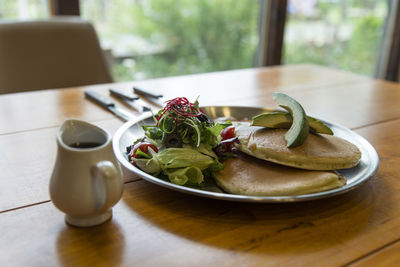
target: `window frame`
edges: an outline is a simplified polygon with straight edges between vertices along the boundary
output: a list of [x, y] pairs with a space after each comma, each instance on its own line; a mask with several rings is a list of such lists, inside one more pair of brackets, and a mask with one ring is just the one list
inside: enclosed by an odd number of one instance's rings
[[79, 9], [80, 0], [49, 0], [50, 2], [50, 11], [51, 15], [55, 16], [56, 15], [65, 15], [80, 16], [80, 7]]
[[287, 0], [260, 0], [259, 30], [259, 43], [255, 63], [256, 67], [265, 66], [280, 65], [282, 61], [282, 53], [284, 38], [284, 30], [286, 22], [287, 4]]
[[390, 0], [389, 12], [388, 16], [386, 20], [384, 34], [381, 42], [379, 58], [376, 67], [375, 77], [383, 79], [390, 81], [400, 81], [400, 14], [400, 0]]

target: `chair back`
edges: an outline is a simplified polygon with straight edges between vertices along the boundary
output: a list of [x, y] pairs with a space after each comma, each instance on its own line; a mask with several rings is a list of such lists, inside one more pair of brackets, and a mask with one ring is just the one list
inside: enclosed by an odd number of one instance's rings
[[96, 33], [94, 28], [89, 22], [73, 17], [67, 17], [36, 21], [0, 22], [0, 94], [5, 93], [54, 88], [59, 88], [102, 83], [109, 83], [113, 81]]

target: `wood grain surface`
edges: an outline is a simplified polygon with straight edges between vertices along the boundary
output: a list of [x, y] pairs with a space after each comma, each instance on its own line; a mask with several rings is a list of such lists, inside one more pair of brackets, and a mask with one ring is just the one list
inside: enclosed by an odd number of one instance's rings
[[[246, 105], [250, 103], [249, 99], [255, 99], [264, 95], [270, 95], [273, 91], [284, 90], [291, 92], [301, 89], [322, 88], [333, 83], [339, 85], [359, 81], [370, 81], [364, 77], [311, 65], [296, 65], [289, 67], [278, 67], [258, 69], [250, 69], [166, 78], [131, 83], [111, 84], [53, 90], [47, 90], [23, 93], [0, 95], [0, 134], [10, 133], [59, 126], [63, 120], [70, 118], [77, 118], [89, 121], [96, 121], [113, 118], [113, 115], [84, 98], [84, 90], [93, 89], [105, 95], [109, 95], [107, 89], [112, 88], [131, 91], [133, 85], [146, 89], [150, 89], [164, 94], [166, 99], [180, 96], [184, 96], [193, 101], [198, 97], [202, 105], [219, 105], [228, 104], [236, 100], [236, 103], [247, 99]], [[258, 102], [253, 105], [263, 106], [272, 104], [272, 102]], [[121, 107], [126, 107], [116, 100], [115, 102]]]
[[[337, 266], [344, 265], [367, 266], [394, 266], [399, 264], [400, 216], [400, 152], [400, 85], [312, 65], [296, 65], [270, 68], [240, 70], [160, 79], [137, 82], [0, 95], [0, 226], [2, 233], [0, 240], [0, 266], [246, 266]], [[350, 127], [368, 140], [376, 149], [380, 157], [380, 165], [377, 173], [366, 183], [352, 192], [324, 200], [286, 204], [258, 204], [221, 201], [196, 197], [159, 187], [132, 175], [127, 175], [123, 198], [114, 208], [113, 218], [102, 225], [90, 228], [76, 228], [64, 224], [64, 215], [49, 202], [48, 185], [55, 158], [56, 148], [55, 133], [65, 119], [72, 118], [89, 121], [113, 133], [124, 123], [98, 106], [83, 98], [83, 90], [92, 89], [106, 95], [109, 87], [130, 90], [133, 84], [146, 88], [155, 88], [169, 97], [185, 95], [192, 99], [201, 94], [200, 104], [232, 105], [274, 107], [270, 94], [275, 91], [286, 92], [301, 102], [308, 113]]]

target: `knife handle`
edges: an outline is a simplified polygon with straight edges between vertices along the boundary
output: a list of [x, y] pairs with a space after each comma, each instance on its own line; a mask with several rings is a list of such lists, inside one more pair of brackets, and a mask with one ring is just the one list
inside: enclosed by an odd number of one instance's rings
[[86, 97], [92, 100], [102, 106], [106, 108], [115, 106], [115, 104], [109, 99], [94, 91], [88, 90], [87, 89], [84, 93]]
[[137, 96], [133, 96], [120, 91], [118, 91], [116, 90], [111, 88], [110, 90], [109, 88], [109, 92], [113, 95], [121, 99], [125, 99], [131, 101], [139, 99], [139, 97]]
[[158, 98], [164, 96], [160, 94], [158, 95], [148, 92], [142, 89], [136, 88], [138, 87], [133, 87], [133, 89], [134, 93], [142, 95], [153, 98]]

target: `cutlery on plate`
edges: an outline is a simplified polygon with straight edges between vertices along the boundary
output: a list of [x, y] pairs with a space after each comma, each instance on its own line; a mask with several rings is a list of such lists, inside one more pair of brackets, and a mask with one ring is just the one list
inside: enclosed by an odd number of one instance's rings
[[88, 90], [87, 89], [84, 93], [86, 97], [105, 108], [112, 113], [124, 121], [128, 121], [135, 118], [135, 116], [128, 111], [117, 107], [115, 105], [110, 99], [94, 91]]
[[148, 100], [157, 105], [161, 107], [164, 107], [164, 104], [163, 95], [159, 94], [158, 95], [147, 91], [148, 90], [141, 89], [134, 86], [133, 88], [133, 92], [138, 95], [145, 96]]
[[117, 90], [110, 88], [112, 89], [109, 89], [110, 94], [118, 98], [131, 107], [140, 112], [146, 112], [151, 110], [150, 108], [140, 103], [140, 99], [139, 97], [135, 95], [131, 95], [121, 91]]

